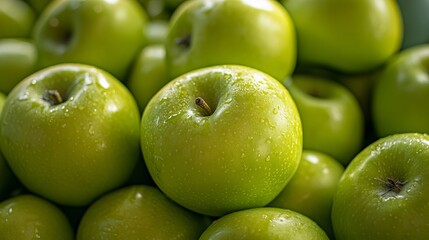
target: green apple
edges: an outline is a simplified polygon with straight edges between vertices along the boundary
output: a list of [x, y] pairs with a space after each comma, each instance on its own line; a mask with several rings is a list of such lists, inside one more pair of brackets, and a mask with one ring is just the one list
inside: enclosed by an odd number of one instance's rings
[[270, 0], [247, 1], [213, 0], [185, 1], [173, 14], [170, 21], [170, 29], [166, 40], [167, 62], [169, 73], [173, 78], [192, 70], [203, 67], [224, 64], [235, 64], [248, 66], [264, 72], [281, 81], [293, 72], [296, 61], [296, 39], [294, 25], [288, 13], [280, 3]]
[[74, 234], [71, 226], [64, 214], [58, 207], [49, 202], [44, 199], [34, 195], [27, 194], [10, 198], [0, 203], [0, 231], [2, 240], [13, 240], [36, 239], [53, 239], [70, 240], [74, 239]]
[[127, 85], [137, 102], [142, 113], [151, 98], [165, 85], [169, 82], [167, 72], [167, 68], [165, 58], [165, 47], [161, 44], [152, 44], [143, 48], [138, 57], [133, 64], [129, 78], [127, 82]]
[[166, 8], [165, 0], [139, 0], [140, 4], [142, 5], [146, 12], [150, 20], [168, 20], [171, 14]]
[[117, 190], [102, 197], [90, 206], [83, 216], [77, 231], [77, 240], [84, 240], [88, 239], [95, 240], [122, 239], [167, 239], [186, 240], [197, 239], [212, 221], [208, 217], [194, 213], [178, 205], [169, 199], [158, 189], [152, 186], [140, 185], [136, 185]]
[[277, 196], [292, 177], [299, 165], [302, 149], [302, 131], [300, 118], [294, 102], [285, 87], [278, 81], [267, 74], [249, 67], [233, 65], [222, 65], [195, 70], [173, 80], [161, 89], [151, 100], [146, 107], [141, 120], [141, 146], [146, 164], [154, 181], [166, 195], [183, 206], [199, 213], [214, 216], [220, 216], [230, 212], [248, 208], [265, 206]]
[[107, 71], [123, 81], [131, 63], [138, 52], [145, 43], [145, 27], [147, 20], [147, 16], [144, 10], [136, 0], [64, 0], [54, 1], [48, 5], [36, 22], [34, 29], [34, 40], [38, 51], [40, 68], [61, 63], [79, 63], [92, 65]]
[[402, 239], [424, 240], [429, 236], [429, 183], [429, 136], [415, 133], [394, 134], [373, 142], [357, 155], [346, 169], [340, 181], [336, 192], [334, 196], [332, 212], [332, 222], [336, 238], [345, 240], [352, 239], [365, 239], [369, 240], [376, 239], [387, 239], [391, 240]]
[[27, 3], [21, 0], [0, 0], [0, 38], [29, 38], [36, 18], [34, 11]]
[[429, 76], [428, 72], [429, 52], [429, 43], [408, 48], [395, 55], [387, 64], [380, 74], [379, 78], [374, 88], [372, 99], [372, 112], [374, 128], [377, 136], [382, 137], [396, 133], [414, 132], [429, 133], [429, 108], [425, 105], [429, 100]]
[[366, 72], [374, 69], [381, 65], [400, 48], [403, 34], [401, 14], [397, 2], [390, 0], [351, 0], [347, 1], [339, 0], [282, 0], [296, 27], [298, 52], [297, 60], [300, 65], [320, 66], [337, 70], [341, 72], [354, 73]]
[[202, 240], [227, 240], [234, 239], [271, 240], [281, 240], [285, 239], [292, 240], [327, 240], [329, 239], [323, 230], [313, 221], [309, 218], [297, 212], [286, 209], [265, 207], [263, 208], [255, 208], [234, 212], [224, 216], [214, 221], [204, 232], [199, 239]]
[[421, 44], [429, 43], [429, 31], [427, 27], [427, 23], [429, 20], [429, 16], [427, 13], [429, 10], [429, 1], [427, 0], [412, 1], [408, 0], [397, 0], [401, 14], [403, 22], [403, 35], [402, 49]]
[[295, 74], [293, 77], [284, 83], [290, 92], [298, 108], [302, 122], [303, 132], [303, 145], [304, 149], [319, 151], [329, 155], [346, 166], [361, 149], [363, 147], [364, 129], [364, 119], [362, 110], [359, 103], [353, 94], [345, 87], [331, 79], [320, 77], [315, 75], [299, 74]]
[[7, 97], [0, 119], [0, 146], [6, 160], [17, 177], [29, 190], [50, 200], [63, 205], [78, 206], [86, 205], [102, 194], [119, 186], [129, 178], [139, 157], [139, 128], [140, 114], [133, 96], [121, 82], [103, 70], [90, 66], [78, 64], [61, 64], [44, 69], [31, 75], [19, 83]]
[[287, 209], [301, 213], [315, 221], [327, 234], [330, 238], [334, 238], [331, 222], [331, 218], [332, 200], [339, 181], [344, 171], [344, 167], [339, 162], [328, 155], [316, 151], [304, 150], [302, 154], [302, 158], [297, 171], [291, 180], [282, 191], [268, 206], [273, 207], [277, 207]]
[[[17, 187], [18, 183], [16, 178], [10, 169], [2, 154], [0, 152], [0, 201], [4, 199], [9, 196], [10, 193]], [[6, 96], [4, 93], [0, 92], [0, 112], [2, 111], [4, 104], [6, 100]]]
[[25, 39], [0, 39], [0, 92], [7, 94], [22, 80], [28, 76], [36, 71], [37, 59], [37, 54], [36, 49], [33, 42], [29, 40]]

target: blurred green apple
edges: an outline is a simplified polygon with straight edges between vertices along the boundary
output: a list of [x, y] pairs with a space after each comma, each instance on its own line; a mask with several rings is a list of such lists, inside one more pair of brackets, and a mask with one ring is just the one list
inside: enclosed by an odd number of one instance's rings
[[0, 92], [7, 94], [22, 80], [28, 76], [36, 71], [37, 59], [37, 54], [36, 49], [33, 42], [29, 40], [25, 39], [0, 39]]
[[387, 136], [378, 140], [368, 146], [356, 156], [346, 169], [340, 181], [333, 200], [332, 221], [336, 239], [377, 240], [383, 239], [396, 240], [408, 239], [423, 240], [429, 236], [429, 185], [429, 135], [405, 133]]
[[167, 239], [186, 240], [197, 239], [212, 221], [208, 217], [194, 213], [178, 205], [169, 199], [158, 189], [152, 186], [138, 185], [120, 189], [104, 196], [99, 199], [91, 205], [84, 215], [80, 223], [77, 233], [77, 240], [81, 240], [136, 239]]
[[429, 29], [427, 28], [427, 24], [429, 21], [429, 15], [427, 14], [429, 11], [429, 1], [427, 0], [409, 1], [411, 0], [397, 0], [400, 9], [403, 22], [403, 35], [402, 49], [421, 44], [429, 43]]
[[127, 82], [127, 85], [131, 92], [134, 96], [139, 106], [140, 111], [142, 112], [151, 98], [165, 85], [168, 83], [168, 77], [165, 56], [165, 47], [161, 44], [153, 44], [145, 47], [141, 52], [131, 70], [130, 76]]
[[139, 157], [139, 126], [140, 116], [137, 105], [132, 95], [124, 85], [111, 75], [104, 71], [91, 66], [76, 64], [61, 64], [44, 69], [29, 76], [18, 84], [7, 97], [0, 119], [0, 146], [6, 160], [17, 177], [29, 190], [62, 205], [81, 206], [86, 205], [102, 194], [119, 186], [129, 178]]
[[165, 44], [166, 42], [167, 37], [169, 28], [169, 22], [166, 20], [153, 20], [149, 21], [146, 27], [146, 33], [147, 45], [156, 44]]
[[429, 109], [426, 103], [429, 103], [429, 76], [428, 72], [429, 68], [429, 43], [408, 48], [402, 51], [390, 60], [380, 74], [379, 78], [374, 88], [372, 99], [372, 112], [374, 128], [377, 136], [382, 137], [397, 133], [414, 132], [429, 133]]
[[38, 51], [40, 68], [61, 63], [79, 63], [92, 65], [107, 71], [123, 81], [132, 61], [145, 43], [145, 27], [147, 20], [147, 15], [137, 0], [63, 0], [51, 2], [43, 12], [36, 22], [34, 30], [34, 39]]
[[359, 103], [353, 94], [345, 87], [331, 79], [320, 77], [315, 75], [297, 74], [285, 83], [297, 106], [302, 121], [303, 129], [303, 145], [304, 149], [319, 151], [329, 155], [346, 166], [361, 149], [363, 147], [364, 127], [364, 118], [362, 110]]
[[370, 71], [383, 64], [388, 58], [399, 50], [402, 40], [402, 21], [400, 11], [396, 1], [388, 0], [350, 0], [346, 1], [340, 0], [282, 0], [285, 6], [293, 20], [297, 31], [298, 65], [312, 65], [325, 67], [348, 73], [356, 73]]
[[0, 203], [0, 232], [2, 240], [13, 240], [36, 239], [53, 239], [70, 240], [74, 239], [74, 233], [70, 224], [64, 214], [58, 207], [49, 202], [44, 199], [34, 195], [27, 194], [10, 198]]
[[327, 240], [329, 239], [323, 230], [313, 221], [307, 217], [299, 213], [290, 210], [278, 208], [267, 208], [254, 208], [231, 213], [215, 220], [204, 232], [198, 240], [222, 240], [241, 239], [264, 240], [282, 240], [286, 239], [291, 240]]
[[249, 66], [264, 72], [281, 81], [293, 72], [296, 61], [296, 39], [294, 25], [287, 12], [280, 3], [270, 0], [251, 1], [247, 0], [232, 1], [228, 0], [198, 0], [184, 2], [174, 13], [170, 21], [170, 30], [167, 37], [166, 49], [167, 53], [167, 63], [171, 79], [187, 72], [198, 68], [224, 64], [233, 64]]
[[34, 11], [27, 3], [21, 0], [0, 0], [0, 38], [29, 38], [36, 18]]
[[328, 155], [316, 151], [304, 150], [302, 154], [302, 158], [297, 171], [291, 180], [282, 191], [268, 206], [273, 207], [277, 207], [287, 209], [301, 213], [315, 221], [327, 234], [330, 238], [334, 238], [331, 220], [331, 213], [333, 196], [336, 190], [339, 181], [344, 171], [344, 167], [339, 162]]
[[298, 167], [302, 150], [302, 130], [299, 115], [294, 102], [285, 87], [277, 80], [258, 70], [243, 66], [223, 65], [194, 70], [173, 80], [160, 90], [151, 100], [146, 107], [141, 122], [141, 146], [148, 169], [157, 186], [173, 200], [195, 212], [213, 216], [220, 216], [230, 212], [248, 208], [265, 206], [276, 197], [290, 180]]

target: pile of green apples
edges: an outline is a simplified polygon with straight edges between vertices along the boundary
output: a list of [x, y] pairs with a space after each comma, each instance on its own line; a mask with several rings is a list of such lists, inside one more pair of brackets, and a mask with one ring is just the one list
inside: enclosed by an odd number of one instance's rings
[[0, 240], [54, 239], [101, 240], [168, 239], [200, 240], [360, 239], [429, 239], [429, 77], [429, 0], [65, 0], [0, 0]]

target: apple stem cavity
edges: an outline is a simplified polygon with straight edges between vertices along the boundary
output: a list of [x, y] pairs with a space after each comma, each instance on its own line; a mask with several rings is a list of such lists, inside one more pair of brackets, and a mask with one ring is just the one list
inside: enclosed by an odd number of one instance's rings
[[44, 100], [48, 102], [53, 106], [53, 105], [57, 105], [63, 103], [63, 99], [61, 95], [58, 90], [46, 90], [42, 98]]
[[185, 35], [184, 37], [180, 37], [176, 39], [176, 44], [179, 46], [181, 46], [187, 49], [188, 48], [190, 48], [191, 44], [191, 35], [189, 34]]
[[401, 191], [403, 187], [407, 182], [405, 181], [396, 180], [389, 178], [386, 179], [388, 180], [383, 180], [379, 178], [377, 178], [375, 179], [382, 182], [385, 184], [385, 188], [388, 190], [381, 195], [384, 195], [390, 192], [395, 192], [393, 193], [399, 194]]
[[204, 112], [205, 116], [209, 116], [213, 113], [210, 107], [205, 100], [201, 97], [197, 97], [195, 100], [195, 104], [201, 108]]

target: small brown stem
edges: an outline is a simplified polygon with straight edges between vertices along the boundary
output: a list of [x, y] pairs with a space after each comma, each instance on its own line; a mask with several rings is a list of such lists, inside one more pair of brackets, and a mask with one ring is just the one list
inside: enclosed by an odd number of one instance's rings
[[46, 90], [44, 95], [43, 95], [42, 99], [48, 102], [52, 105], [57, 105], [62, 103], [63, 101], [63, 99], [61, 95], [58, 90]]
[[212, 111], [210, 107], [204, 99], [200, 97], [197, 97], [195, 100], [195, 104], [201, 108], [204, 112], [206, 116], [210, 116], [212, 113]]

